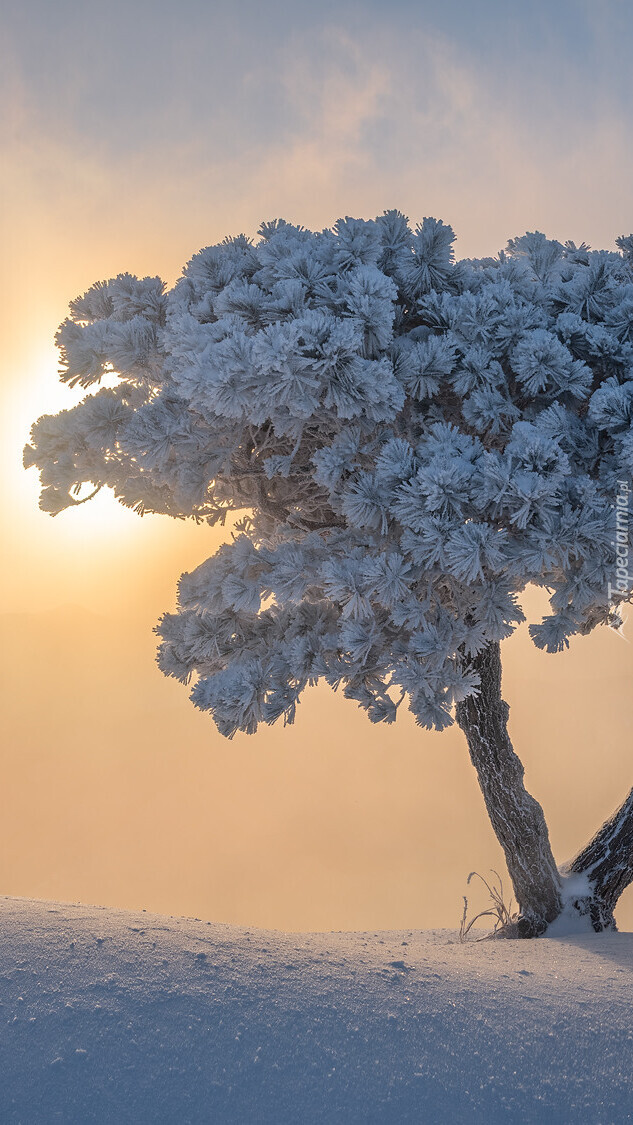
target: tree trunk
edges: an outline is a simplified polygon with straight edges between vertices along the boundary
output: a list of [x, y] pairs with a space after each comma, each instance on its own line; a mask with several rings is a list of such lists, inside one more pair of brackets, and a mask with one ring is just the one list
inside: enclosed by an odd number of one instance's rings
[[503, 849], [520, 911], [516, 932], [521, 938], [541, 935], [563, 910], [562, 877], [582, 875], [588, 880], [587, 894], [580, 892], [571, 902], [580, 915], [588, 915], [595, 931], [615, 929], [614, 909], [621, 894], [633, 880], [633, 789], [621, 806], [574, 859], [558, 872], [552, 853], [542, 808], [526, 790], [523, 781], [524, 768], [514, 751], [507, 730], [509, 708], [501, 696], [501, 661], [499, 643], [490, 643], [472, 660], [472, 669], [478, 673], [481, 681], [480, 692], [457, 705], [456, 720], [466, 736], [470, 754], [493, 828]]
[[588, 913], [594, 930], [598, 932], [607, 929], [616, 929], [614, 911], [618, 898], [633, 880], [633, 788], [622, 806], [609, 818], [589, 843], [564, 869], [564, 874], [583, 874], [589, 879], [592, 895], [577, 902], [576, 907], [582, 913]]
[[507, 730], [509, 708], [501, 696], [501, 668], [500, 647], [498, 643], [489, 643], [472, 661], [472, 668], [479, 674], [481, 681], [480, 693], [459, 703], [456, 710], [457, 721], [466, 736], [470, 754], [493, 828], [503, 849], [520, 911], [517, 929], [519, 936], [529, 937], [541, 935], [562, 910], [561, 882], [551, 849], [547, 827], [541, 806], [526, 790], [523, 781], [524, 768], [514, 751]]

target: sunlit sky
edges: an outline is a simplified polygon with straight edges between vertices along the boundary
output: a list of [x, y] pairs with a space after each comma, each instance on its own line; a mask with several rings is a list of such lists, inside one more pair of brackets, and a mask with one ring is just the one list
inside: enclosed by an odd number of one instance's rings
[[[2, 228], [0, 398], [3, 553], [5, 780], [0, 831], [0, 890], [297, 928], [455, 924], [467, 871], [500, 862], [459, 732], [429, 736], [406, 719], [390, 731], [371, 727], [352, 705], [319, 688], [303, 705], [294, 728], [226, 742], [189, 706], [184, 689], [162, 679], [153, 666], [153, 624], [173, 603], [176, 579], [215, 550], [222, 533], [124, 511], [107, 496], [52, 520], [37, 510], [37, 479], [21, 470], [21, 451], [33, 419], [77, 400], [57, 379], [54, 334], [71, 300], [95, 281], [126, 271], [175, 281], [188, 258], [201, 247], [279, 216], [320, 230], [345, 214], [370, 217], [397, 206], [415, 222], [434, 214], [455, 227], [457, 256], [490, 255], [527, 229], [604, 248], [633, 229], [633, 71], [633, 10], [627, 0], [482, 1], [307, 3], [122, 0], [5, 0], [0, 18]], [[507, 646], [506, 687], [518, 751], [526, 762], [528, 782], [543, 802], [560, 860], [582, 841], [630, 787], [632, 645], [604, 632], [581, 641], [561, 658], [535, 653], [522, 630]], [[633, 927], [631, 896], [620, 917]]]

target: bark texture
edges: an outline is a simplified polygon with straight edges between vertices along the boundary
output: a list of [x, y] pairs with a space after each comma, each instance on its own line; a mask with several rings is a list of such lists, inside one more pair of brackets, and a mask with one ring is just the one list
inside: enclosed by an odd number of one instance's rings
[[523, 783], [524, 767], [514, 751], [507, 730], [509, 708], [501, 696], [501, 660], [499, 643], [490, 643], [473, 659], [472, 666], [481, 678], [480, 695], [469, 697], [457, 706], [456, 718], [467, 739], [470, 754], [493, 828], [503, 849], [520, 911], [518, 935], [527, 937], [540, 935], [562, 910], [560, 877], [552, 854], [547, 826], [541, 806], [527, 791]]
[[616, 929], [614, 911], [618, 898], [633, 880], [633, 788], [622, 805], [607, 821], [586, 846], [565, 868], [565, 873], [586, 875], [592, 887], [592, 896], [577, 903], [577, 908], [583, 913], [588, 913], [594, 930]]

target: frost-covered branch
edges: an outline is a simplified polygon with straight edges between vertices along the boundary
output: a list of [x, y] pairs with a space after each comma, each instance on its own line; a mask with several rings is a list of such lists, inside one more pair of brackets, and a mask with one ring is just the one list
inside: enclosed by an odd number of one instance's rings
[[452, 228], [429, 217], [413, 230], [404, 216], [392, 210], [372, 221], [343, 218], [330, 230], [312, 232], [280, 221], [264, 224], [255, 243], [241, 235], [197, 253], [168, 293], [160, 279], [118, 275], [75, 300], [58, 334], [64, 382], [90, 391], [76, 406], [35, 423], [24, 463], [40, 468], [43, 508], [54, 514], [77, 502], [78, 490], [110, 487], [121, 502], [138, 510], [215, 522], [241, 512], [238, 537], [181, 582], [178, 610], [160, 623], [162, 669], [192, 684], [192, 697], [227, 735], [293, 715], [303, 688], [320, 678], [342, 688], [377, 721], [392, 721], [404, 696], [420, 724], [440, 729], [453, 721], [454, 708], [479, 690], [476, 656], [509, 635], [522, 619], [519, 596], [529, 582], [549, 589], [552, 613], [529, 628], [535, 644], [554, 652], [602, 622], [617, 623], [617, 605], [631, 596], [630, 568], [623, 574], [616, 496], [630, 486], [633, 467], [633, 269], [628, 238], [619, 239], [617, 252], [593, 251], [531, 233], [512, 240], [496, 259], [454, 261]]

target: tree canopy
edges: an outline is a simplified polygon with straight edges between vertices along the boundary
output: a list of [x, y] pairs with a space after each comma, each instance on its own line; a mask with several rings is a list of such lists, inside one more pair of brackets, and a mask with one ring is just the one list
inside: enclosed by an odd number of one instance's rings
[[259, 722], [292, 721], [302, 689], [322, 678], [364, 707], [372, 721], [392, 721], [405, 698], [419, 725], [440, 730], [452, 722], [454, 706], [477, 691], [479, 679], [470, 662], [489, 643], [505, 639], [524, 618], [518, 597], [530, 582], [549, 590], [552, 611], [529, 629], [534, 644], [555, 652], [601, 623], [618, 624], [618, 603], [632, 595], [633, 579], [616, 575], [616, 499], [633, 475], [633, 236], [619, 238], [617, 252], [559, 243], [535, 231], [514, 239], [494, 258], [454, 261], [452, 227], [428, 217], [412, 231], [406, 216], [391, 210], [374, 220], [340, 219], [333, 228], [315, 233], [279, 220], [261, 225], [257, 242], [240, 235], [196, 253], [170, 292], [158, 278], [119, 277], [98, 283], [73, 302], [58, 335], [64, 381], [91, 390], [79, 405], [36, 422], [24, 460], [42, 473], [41, 507], [53, 515], [82, 500], [87, 488], [110, 487], [121, 502], [137, 510], [218, 522], [239, 511], [232, 541], [178, 583], [178, 608], [159, 623], [161, 670], [192, 685], [192, 702], [210, 712], [223, 734], [255, 730]]

